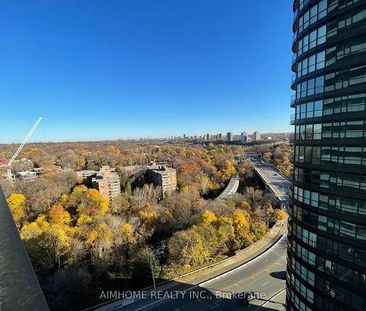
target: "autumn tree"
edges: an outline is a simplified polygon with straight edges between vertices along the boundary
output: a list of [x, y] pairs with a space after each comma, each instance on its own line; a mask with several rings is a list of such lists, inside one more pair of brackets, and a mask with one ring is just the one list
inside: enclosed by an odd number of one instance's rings
[[56, 204], [56, 205], [52, 207], [48, 214], [49, 215], [50, 223], [61, 225], [69, 225], [71, 220], [71, 216], [70, 215], [61, 204]]
[[222, 169], [221, 169], [219, 173], [221, 176], [222, 181], [228, 181], [236, 172], [235, 165], [233, 160], [226, 160], [224, 164]]
[[287, 218], [287, 214], [286, 211], [285, 211], [282, 209], [278, 210], [276, 212], [276, 219], [282, 221], [286, 219]]
[[23, 194], [19, 193], [13, 193], [6, 199], [15, 222], [18, 228], [20, 227], [23, 220], [25, 219], [26, 215], [26, 198]]
[[160, 189], [159, 187], [155, 187], [151, 184], [146, 184], [141, 188], [136, 188], [133, 193], [133, 195], [131, 198], [131, 206], [133, 210], [138, 212], [145, 207], [147, 203], [154, 204], [156, 204], [160, 195]]
[[129, 213], [131, 213], [131, 206], [128, 195], [123, 194], [123, 195], [116, 197], [111, 203], [111, 212], [115, 214], [127, 216]]
[[179, 231], [174, 234], [168, 241], [168, 257], [170, 262], [176, 264], [183, 266], [192, 267], [199, 265], [207, 261], [209, 255], [208, 251], [205, 246], [201, 236], [193, 229], [188, 229], [190, 230]]
[[240, 164], [238, 170], [240, 177], [244, 179], [244, 180], [248, 180], [248, 179], [253, 177], [254, 168], [253, 167], [249, 159], [244, 159]]
[[76, 217], [78, 225], [89, 224], [93, 222], [95, 217], [102, 216], [107, 212], [109, 204], [107, 200], [95, 189], [89, 189], [83, 185], [74, 188], [66, 203], [68, 209], [76, 210]]
[[217, 221], [217, 217], [216, 217], [215, 213], [209, 210], [205, 210], [202, 214], [202, 222], [204, 225], [208, 225], [216, 221]]
[[76, 257], [71, 253], [70, 240], [71, 231], [69, 227], [53, 223], [49, 223], [46, 218], [46, 215], [40, 215], [35, 221], [24, 225], [21, 230], [21, 236], [24, 241], [33, 263], [39, 271], [50, 271], [73, 263], [72, 259]]
[[17, 182], [17, 190], [22, 193], [26, 196], [29, 209], [29, 213], [33, 216], [37, 216], [38, 214], [47, 212], [51, 207], [55, 204], [62, 194], [70, 192], [73, 187], [81, 181], [74, 172], [63, 172], [58, 174], [47, 177], [43, 177], [36, 180], [31, 183], [21, 182]]
[[260, 222], [255, 222], [251, 224], [251, 230], [254, 234], [255, 235], [255, 239], [258, 240], [262, 238], [265, 234], [267, 232], [267, 228], [265, 224], [266, 223]]
[[111, 254], [113, 243], [113, 233], [112, 229], [106, 223], [101, 223], [91, 227], [87, 233], [87, 238], [86, 242], [88, 246], [94, 262], [102, 262], [109, 259]]

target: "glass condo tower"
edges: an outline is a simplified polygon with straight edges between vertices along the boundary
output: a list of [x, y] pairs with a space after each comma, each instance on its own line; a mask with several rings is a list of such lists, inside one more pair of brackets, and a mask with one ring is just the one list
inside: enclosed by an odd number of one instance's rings
[[293, 201], [290, 212], [288, 241], [286, 310], [366, 310], [366, 53], [366, 0], [295, 0], [293, 4], [294, 15], [293, 28], [294, 36], [292, 48], [293, 54], [292, 69], [294, 73], [291, 86], [294, 92], [290, 105], [296, 110], [290, 122], [295, 126], [294, 145], [294, 174]]

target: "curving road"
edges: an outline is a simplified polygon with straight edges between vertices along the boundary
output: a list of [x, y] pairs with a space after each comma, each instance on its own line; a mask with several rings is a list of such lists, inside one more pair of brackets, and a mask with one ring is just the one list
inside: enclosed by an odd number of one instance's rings
[[[223, 275], [202, 283], [196, 286], [188, 284], [177, 283], [176, 286], [170, 288], [166, 292], [169, 296], [166, 300], [162, 296], [160, 300], [148, 298], [140, 300], [128, 306], [123, 307], [119, 306], [109, 310], [132, 310], [136, 311], [143, 310], [177, 310], [175, 311], [213, 310], [284, 310], [284, 299], [286, 255], [286, 237], [284, 236], [277, 244], [264, 254], [254, 261], [250, 262]], [[239, 296], [244, 292], [255, 292], [259, 299], [253, 300], [247, 306]]]
[[[133, 311], [148, 310], [174, 310], [178, 311], [205, 310], [267, 310], [285, 310], [284, 304], [285, 300], [286, 251], [287, 247], [286, 236], [284, 236], [272, 248], [252, 261], [212, 279], [196, 285], [191, 284], [177, 283], [164, 290], [152, 295], [150, 290], [144, 299], [138, 299], [132, 303], [122, 306], [123, 302], [117, 302], [114, 306], [108, 305], [97, 310], [129, 310]], [[247, 154], [258, 174], [284, 206], [287, 207], [290, 201], [289, 192], [291, 181], [279, 173], [272, 165], [264, 163], [254, 154]], [[229, 195], [236, 192], [238, 181], [234, 176], [222, 194], [218, 199], [224, 195]], [[249, 292], [254, 292], [258, 298], [246, 305], [240, 295]], [[161, 297], [157, 298], [160, 293]]]
[[221, 194], [215, 199], [217, 200], [221, 199], [225, 199], [227, 198], [231, 195], [235, 194], [237, 192], [239, 185], [239, 177], [238, 175], [234, 175], [230, 180], [228, 184]]

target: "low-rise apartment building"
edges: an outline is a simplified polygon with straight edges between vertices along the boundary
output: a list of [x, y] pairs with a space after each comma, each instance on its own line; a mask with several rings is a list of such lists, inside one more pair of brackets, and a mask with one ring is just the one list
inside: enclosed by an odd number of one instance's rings
[[167, 193], [170, 193], [175, 191], [177, 187], [177, 181], [176, 170], [173, 168], [168, 167], [160, 165], [156, 165], [154, 166], [150, 166], [147, 172], [148, 181], [152, 183], [156, 186], [160, 186], [161, 188], [161, 197], [165, 197]]
[[114, 198], [118, 197], [121, 193], [120, 179], [118, 175], [115, 171], [116, 170], [107, 166], [103, 166], [99, 171], [91, 170], [86, 170], [78, 171], [77, 174], [80, 177], [90, 186], [98, 190], [102, 195], [106, 199], [111, 202]]
[[92, 180], [92, 186], [99, 190], [99, 191], [107, 200], [111, 202], [115, 198], [122, 194], [121, 193], [120, 178], [113, 168], [112, 170], [109, 166], [103, 166], [100, 170]]

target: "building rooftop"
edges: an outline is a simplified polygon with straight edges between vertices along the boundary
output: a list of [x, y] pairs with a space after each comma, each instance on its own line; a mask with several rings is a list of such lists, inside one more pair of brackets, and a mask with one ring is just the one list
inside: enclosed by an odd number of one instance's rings
[[170, 172], [175, 172], [176, 170], [176, 169], [162, 165], [152, 165], [147, 167], [149, 168], [147, 169], [153, 170], [159, 172], [165, 172], [163, 171]]

